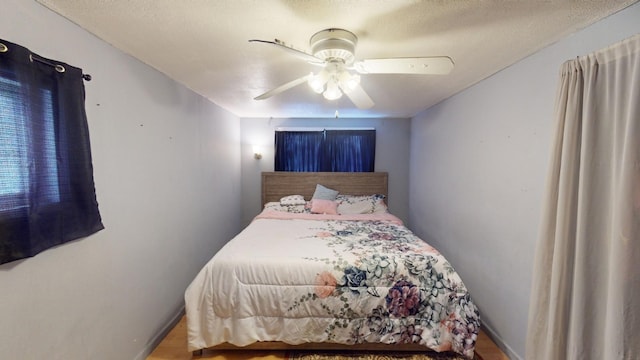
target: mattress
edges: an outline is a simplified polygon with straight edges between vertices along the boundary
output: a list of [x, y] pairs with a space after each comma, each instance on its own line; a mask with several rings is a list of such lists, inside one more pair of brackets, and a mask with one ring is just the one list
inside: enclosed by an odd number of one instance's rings
[[418, 344], [435, 351], [453, 351], [472, 359], [480, 323], [479, 312], [461, 279], [449, 262], [435, 249], [412, 233], [398, 218], [390, 214], [345, 215], [285, 214], [266, 210], [221, 249], [202, 269], [185, 292], [189, 350], [193, 351], [225, 343], [242, 346], [261, 341], [275, 341], [293, 344], [330, 342], [340, 344]]

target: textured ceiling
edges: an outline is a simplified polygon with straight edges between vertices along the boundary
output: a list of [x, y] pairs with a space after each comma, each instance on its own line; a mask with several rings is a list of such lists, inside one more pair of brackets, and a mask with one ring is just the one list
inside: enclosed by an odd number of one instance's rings
[[[109, 43], [174, 79], [240, 117], [261, 117], [298, 118], [333, 117], [337, 109], [342, 117], [409, 117], [489, 76], [556, 41], [636, 2], [638, 0], [594, 0], [590, 1], [530, 0], [435, 0], [425, 1], [393, 0], [327, 0], [321, 1], [279, 0], [36, 0]], [[350, 30], [358, 36], [356, 59], [447, 55], [453, 59], [455, 67], [449, 75], [362, 75], [361, 84], [376, 104], [372, 109], [359, 110], [344, 96], [336, 101], [327, 101], [304, 84], [266, 100], [257, 101], [252, 99], [269, 90], [318, 69], [283, 50], [263, 44], [249, 43], [248, 39], [280, 40], [300, 50], [309, 52], [309, 37], [322, 29], [338, 27]]]

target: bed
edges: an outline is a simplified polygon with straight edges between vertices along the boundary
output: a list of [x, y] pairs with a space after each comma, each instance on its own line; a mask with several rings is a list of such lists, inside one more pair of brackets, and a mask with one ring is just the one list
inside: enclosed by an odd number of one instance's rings
[[471, 359], [480, 327], [479, 313], [461, 279], [449, 262], [435, 249], [420, 239], [386, 208], [388, 173], [312, 173], [266, 172], [262, 175], [262, 211], [246, 228], [230, 241], [206, 264], [186, 290], [185, 297], [189, 350], [246, 348], [253, 349], [341, 349], [431, 351], [456, 353]]

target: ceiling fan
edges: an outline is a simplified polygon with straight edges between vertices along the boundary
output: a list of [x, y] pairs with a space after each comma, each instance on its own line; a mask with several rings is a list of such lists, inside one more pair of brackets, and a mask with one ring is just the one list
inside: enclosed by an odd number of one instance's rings
[[266, 92], [253, 99], [262, 100], [283, 92], [306, 82], [315, 92], [320, 93], [328, 100], [335, 100], [341, 97], [343, 92], [359, 109], [367, 109], [373, 107], [374, 102], [360, 85], [360, 74], [397, 74], [438, 75], [447, 74], [452, 70], [454, 65], [452, 59], [446, 56], [369, 59], [355, 60], [355, 50], [357, 43], [357, 36], [351, 32], [343, 29], [329, 28], [318, 32], [311, 37], [309, 42], [311, 50], [311, 54], [294, 48], [277, 39], [271, 41], [254, 39], [249, 41], [275, 46], [288, 52], [314, 65], [323, 67], [317, 74], [310, 73]]

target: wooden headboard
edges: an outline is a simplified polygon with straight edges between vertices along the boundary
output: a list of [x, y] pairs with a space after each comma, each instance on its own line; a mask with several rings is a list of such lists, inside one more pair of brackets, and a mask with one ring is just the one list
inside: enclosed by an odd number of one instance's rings
[[315, 190], [317, 183], [338, 191], [342, 194], [355, 195], [361, 195], [382, 194], [388, 197], [388, 172], [359, 172], [355, 173], [343, 172], [262, 172], [262, 207], [268, 202], [277, 202], [283, 197], [289, 195], [303, 195], [306, 200], [310, 200]]

